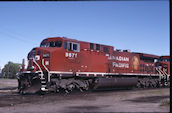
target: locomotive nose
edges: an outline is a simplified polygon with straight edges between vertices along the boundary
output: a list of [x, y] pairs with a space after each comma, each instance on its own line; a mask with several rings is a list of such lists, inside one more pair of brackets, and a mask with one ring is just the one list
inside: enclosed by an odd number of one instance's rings
[[35, 65], [33, 61], [34, 60], [39, 60], [40, 58], [40, 51], [38, 49], [34, 48], [29, 52], [27, 59], [28, 57], [28, 70], [32, 71], [35, 70]]
[[36, 57], [36, 55], [40, 55], [40, 50], [36, 49], [38, 48], [34, 48], [29, 52], [28, 56], [28, 60], [32, 59]]
[[43, 62], [42, 61], [43, 59], [47, 60], [45, 61], [46, 65], [49, 65], [49, 61], [50, 53], [47, 51], [40, 48], [34, 48], [29, 52], [28, 57], [28, 70], [32, 71], [36, 70], [35, 71], [41, 70], [38, 68], [41, 67]]
[[50, 52], [46, 50], [44, 50], [40, 48], [35, 48], [31, 50], [28, 55], [28, 60], [31, 59], [40, 60], [42, 58], [49, 58], [50, 56]]

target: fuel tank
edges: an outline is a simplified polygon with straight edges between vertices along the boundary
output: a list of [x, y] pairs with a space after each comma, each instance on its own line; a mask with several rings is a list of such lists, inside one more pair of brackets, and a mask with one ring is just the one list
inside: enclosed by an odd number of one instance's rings
[[94, 89], [98, 89], [102, 88], [100, 89], [105, 88], [130, 88], [136, 86], [138, 82], [138, 78], [134, 77], [128, 78], [130, 77], [121, 77], [117, 78], [119, 77], [116, 77], [112, 78], [97, 78], [97, 81], [96, 79]]

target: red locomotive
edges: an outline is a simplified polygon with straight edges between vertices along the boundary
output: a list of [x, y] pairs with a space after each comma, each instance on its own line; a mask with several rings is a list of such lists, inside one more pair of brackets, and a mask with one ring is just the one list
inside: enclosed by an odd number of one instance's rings
[[142, 53], [131, 52], [128, 50], [114, 50], [113, 46], [104, 45], [100, 44], [81, 41], [76, 40], [63, 37], [46, 38], [41, 42], [40, 47], [33, 48], [28, 55], [28, 65], [26, 71], [24, 68], [24, 63], [20, 73], [18, 73], [18, 88], [21, 93], [27, 92], [48, 91], [58, 91], [63, 90], [67, 92], [71, 91], [76, 88], [80, 89], [81, 91], [89, 89], [104, 88], [108, 87], [115, 88], [131, 87], [135, 86], [140, 87], [156, 87], [167, 86], [169, 85], [170, 65], [170, 60], [169, 56], [160, 56]]

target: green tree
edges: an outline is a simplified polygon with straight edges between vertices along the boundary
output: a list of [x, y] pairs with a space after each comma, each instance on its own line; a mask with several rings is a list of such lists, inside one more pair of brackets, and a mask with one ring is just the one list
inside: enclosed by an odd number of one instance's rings
[[20, 69], [21, 64], [15, 63], [9, 61], [8, 64], [6, 64], [2, 70], [2, 76], [5, 78], [16, 78], [16, 73], [18, 73]]

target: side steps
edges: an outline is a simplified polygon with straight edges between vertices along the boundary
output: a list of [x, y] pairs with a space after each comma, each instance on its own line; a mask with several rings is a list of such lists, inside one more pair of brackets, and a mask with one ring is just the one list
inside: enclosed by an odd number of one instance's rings
[[45, 79], [43, 74], [39, 74], [41, 82], [41, 91], [48, 91], [46, 83], [46, 79]]

